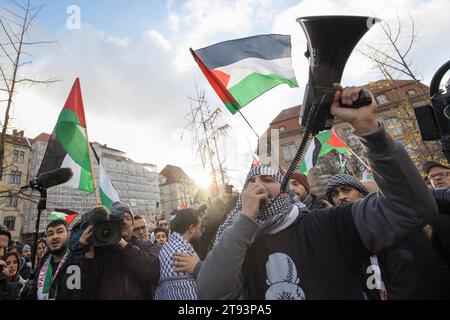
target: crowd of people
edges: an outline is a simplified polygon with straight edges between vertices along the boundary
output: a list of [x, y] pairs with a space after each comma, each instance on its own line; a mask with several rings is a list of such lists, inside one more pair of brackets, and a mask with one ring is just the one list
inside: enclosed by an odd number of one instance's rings
[[64, 220], [52, 220], [46, 228], [45, 237], [37, 243], [35, 270], [31, 270], [31, 246], [12, 242], [9, 229], [0, 225], [0, 300], [23, 300], [126, 299], [138, 300], [259, 299], [278, 300], [333, 299], [395, 300], [402, 299], [450, 299], [450, 165], [433, 161], [425, 163], [423, 169], [427, 175], [426, 183], [402, 146], [391, 138], [376, 117], [376, 101], [372, 95], [372, 104], [358, 109], [341, 108], [340, 102], [350, 105], [356, 98], [361, 88], [336, 86], [337, 92], [331, 108], [332, 115], [349, 123], [364, 147], [374, 173], [375, 182], [362, 182], [352, 175], [337, 173], [326, 182], [323, 199], [312, 193], [306, 176], [299, 173], [291, 174], [287, 191], [281, 192], [280, 187], [284, 177], [278, 170], [264, 166], [253, 167], [248, 174], [242, 192], [237, 196], [211, 200], [206, 205], [174, 211], [172, 219], [162, 217], [153, 225], [141, 216], [135, 215], [126, 203], [114, 202], [109, 216], [121, 221], [121, 234], [116, 244], [101, 246], [94, 244], [95, 223], [76, 231]]

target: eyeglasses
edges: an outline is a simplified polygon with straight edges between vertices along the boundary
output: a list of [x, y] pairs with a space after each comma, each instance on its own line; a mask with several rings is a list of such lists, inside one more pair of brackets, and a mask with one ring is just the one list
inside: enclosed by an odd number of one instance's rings
[[433, 174], [429, 174], [428, 177], [431, 180], [433, 180], [439, 177], [440, 178], [444, 178], [449, 176], [450, 172], [438, 172], [440, 173]]
[[147, 228], [148, 227], [144, 225], [144, 226], [133, 228], [134, 233], [135, 232], [138, 232], [142, 230], [143, 231], [145, 231]]

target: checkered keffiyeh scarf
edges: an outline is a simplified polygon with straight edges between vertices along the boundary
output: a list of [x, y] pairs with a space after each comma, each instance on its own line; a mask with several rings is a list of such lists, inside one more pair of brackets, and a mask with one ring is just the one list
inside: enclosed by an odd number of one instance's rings
[[[294, 200], [295, 194], [288, 188], [288, 195], [281, 195], [275, 199], [270, 199], [265, 207], [260, 209], [260, 211], [255, 222], [259, 225], [257, 236], [264, 234], [277, 226], [281, 225], [292, 210], [292, 205], [298, 206], [300, 214], [305, 206], [300, 202], [295, 202]], [[247, 187], [251, 178], [257, 175], [267, 175], [273, 177], [281, 184], [284, 177], [278, 172], [266, 166], [260, 166], [251, 169], [248, 174], [242, 191]], [[217, 232], [214, 245], [216, 245], [223, 232], [237, 220], [242, 211], [242, 193], [241, 191], [237, 202], [236, 207], [223, 224], [219, 228]]]
[[172, 232], [167, 243], [162, 247], [159, 254], [160, 266], [160, 280], [158, 286], [155, 291], [154, 300], [197, 300], [197, 290], [196, 281], [190, 273], [182, 272], [175, 272], [173, 266], [173, 257], [176, 252], [187, 253], [197, 256], [195, 251], [188, 241], [183, 238], [182, 235], [176, 232]]

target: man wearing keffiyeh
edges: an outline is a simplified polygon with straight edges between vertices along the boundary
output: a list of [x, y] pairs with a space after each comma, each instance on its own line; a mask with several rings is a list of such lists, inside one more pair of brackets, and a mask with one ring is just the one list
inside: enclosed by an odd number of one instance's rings
[[413, 231], [425, 225], [432, 215], [438, 213], [435, 202], [414, 165], [401, 145], [390, 138], [383, 125], [378, 122], [376, 113], [377, 105], [373, 94], [365, 89], [371, 95], [372, 103], [358, 108], [344, 108], [341, 104], [350, 105], [357, 99], [362, 87], [343, 87], [335, 83], [336, 92], [331, 108], [331, 114], [344, 122], [348, 122], [367, 151], [380, 191], [348, 205], [311, 211], [292, 203], [289, 193], [280, 195], [281, 177], [277, 172], [265, 167], [257, 167], [248, 176], [236, 209], [220, 229], [214, 248], [209, 253], [202, 265], [197, 281], [199, 299], [285, 299], [290, 300], [313, 299], [364, 299], [359, 278], [361, 264], [372, 255], [393, 246]]
[[[167, 242], [161, 249], [159, 254], [160, 268], [160, 279], [154, 295], [154, 300], [197, 300], [197, 292], [196, 277], [200, 268], [201, 263], [190, 241], [197, 239], [201, 236], [201, 219], [200, 214], [197, 210], [191, 209], [183, 209], [178, 211], [177, 215], [172, 221], [172, 232]], [[185, 268], [188, 262], [194, 261], [193, 268]]]

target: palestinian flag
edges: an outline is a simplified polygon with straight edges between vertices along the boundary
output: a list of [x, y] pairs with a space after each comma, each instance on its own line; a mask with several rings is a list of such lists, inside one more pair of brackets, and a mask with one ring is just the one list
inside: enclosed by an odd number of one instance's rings
[[280, 84], [286, 84], [292, 87], [298, 87], [291, 61], [291, 40], [289, 35], [268, 34], [222, 42], [202, 49], [190, 51], [201, 70], [213, 88], [230, 112], [234, 114], [240, 109], [267, 91]]
[[78, 216], [78, 213], [75, 212], [71, 210], [65, 209], [55, 209], [54, 211], [49, 214], [48, 218], [52, 220], [58, 220], [58, 219], [62, 220], [66, 220], [66, 222], [70, 225], [74, 219]]
[[100, 159], [99, 164], [99, 169], [100, 191], [100, 196], [102, 204], [106, 207], [111, 211], [113, 202], [120, 201], [117, 191], [114, 188], [102, 164], [102, 162]]
[[333, 129], [330, 130], [322, 131], [313, 138], [304, 158], [300, 166], [299, 171], [307, 176], [309, 170], [314, 167], [317, 162], [318, 158], [323, 156], [334, 150], [341, 154], [346, 154], [351, 155], [350, 148], [338, 137]]
[[86, 136], [86, 123], [79, 80], [77, 77], [68, 97], [63, 109], [60, 114], [50, 139], [43, 159], [37, 175], [63, 167], [71, 168], [74, 176], [66, 183], [61, 186], [70, 187], [94, 193], [94, 185], [90, 163], [88, 143]]
[[252, 163], [251, 168], [255, 168], [261, 166], [261, 164], [257, 156], [253, 154], [253, 159]]
[[181, 199], [180, 201], [177, 209], [180, 210], [185, 209], [187, 208], [183, 201]]

